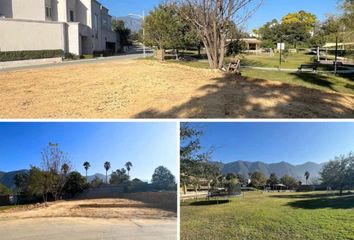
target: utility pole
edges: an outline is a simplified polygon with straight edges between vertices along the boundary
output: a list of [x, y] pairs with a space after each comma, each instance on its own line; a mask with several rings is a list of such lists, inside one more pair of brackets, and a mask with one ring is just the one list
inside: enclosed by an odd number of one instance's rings
[[143, 28], [142, 26], [143, 30], [142, 28], [143, 32], [143, 57], [146, 58], [146, 53], [145, 38], [145, 29], [144, 25], [145, 21], [145, 11], [143, 11], [142, 14], [143, 15], [135, 14], [130, 13], [129, 16], [135, 16], [141, 18], [142, 20]]

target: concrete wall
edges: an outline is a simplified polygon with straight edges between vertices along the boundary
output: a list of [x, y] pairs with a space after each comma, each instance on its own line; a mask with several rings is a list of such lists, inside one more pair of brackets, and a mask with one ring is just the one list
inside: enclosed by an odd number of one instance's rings
[[12, 0], [12, 10], [13, 8], [12, 18], [17, 19], [41, 20], [45, 21], [45, 1], [43, 0]]
[[64, 34], [64, 23], [48, 22], [26, 21], [17, 20], [9, 19], [0, 19], [0, 30], [1, 34], [0, 41], [0, 51], [10, 51], [33, 50], [44, 50], [65, 49]]
[[69, 23], [68, 26], [67, 30], [68, 32], [68, 52], [72, 53], [76, 55], [80, 55], [82, 54], [81, 45], [81, 38], [79, 35], [79, 27], [80, 27], [79, 23]]

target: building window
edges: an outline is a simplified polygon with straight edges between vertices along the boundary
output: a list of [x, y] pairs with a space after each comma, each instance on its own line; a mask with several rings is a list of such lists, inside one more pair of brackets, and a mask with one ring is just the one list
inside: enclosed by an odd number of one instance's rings
[[70, 14], [69, 18], [70, 16], [69, 20], [70, 22], [74, 22], [75, 20], [74, 15], [74, 11], [72, 10], [70, 10]]
[[52, 8], [47, 6], [46, 7], [46, 17], [51, 18], [52, 16]]
[[93, 29], [96, 34], [98, 31], [98, 15], [96, 14], [94, 14], [93, 25]]

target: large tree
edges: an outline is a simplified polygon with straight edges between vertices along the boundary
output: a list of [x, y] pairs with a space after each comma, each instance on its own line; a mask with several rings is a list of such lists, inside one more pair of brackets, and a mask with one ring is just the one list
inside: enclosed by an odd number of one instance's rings
[[66, 174], [71, 171], [72, 165], [67, 154], [59, 148], [59, 144], [53, 143], [49, 143], [47, 147], [43, 149], [41, 153], [42, 157], [41, 166], [42, 164], [42, 169], [46, 174], [50, 174], [50, 180], [52, 184], [51, 192], [57, 201], [62, 195], [64, 186], [67, 180]]
[[88, 170], [91, 166], [89, 162], [87, 161], [85, 161], [83, 165], [86, 172], [86, 180], [87, 178], [87, 174]]
[[126, 169], [122, 168], [122, 169], [119, 170], [119, 169], [114, 172], [112, 172], [110, 180], [110, 184], [121, 184], [129, 180], [129, 175], [127, 173]]
[[130, 171], [133, 166], [133, 164], [129, 161], [127, 162], [126, 162], [125, 166], [127, 170], [128, 174], [128, 178], [131, 176], [129, 175]]
[[223, 67], [226, 47], [226, 41], [231, 28], [230, 24], [234, 21], [237, 27], [243, 24], [254, 11], [254, 10], [258, 8], [262, 0], [175, 0], [177, 6], [181, 9], [180, 13], [185, 20], [189, 21], [194, 28], [200, 38], [203, 42], [208, 58], [210, 68], [216, 69], [220, 69]]
[[267, 182], [267, 178], [266, 177], [263, 173], [256, 171], [257, 172], [253, 172], [250, 177], [251, 177], [251, 182], [252, 186], [254, 186], [256, 188], [261, 188], [265, 186]]
[[351, 153], [347, 155], [342, 155], [330, 161], [324, 165], [320, 173], [322, 184], [328, 187], [335, 189], [339, 189], [341, 195], [345, 188], [350, 188], [354, 186], [354, 154]]
[[165, 188], [169, 188], [176, 183], [174, 175], [165, 167], [164, 166], [160, 166], [156, 168], [152, 176], [152, 183], [159, 188], [163, 189]]
[[280, 180], [280, 182], [289, 188], [292, 189], [298, 184], [298, 181], [294, 178], [293, 177], [286, 174], [286, 175], [283, 176]]

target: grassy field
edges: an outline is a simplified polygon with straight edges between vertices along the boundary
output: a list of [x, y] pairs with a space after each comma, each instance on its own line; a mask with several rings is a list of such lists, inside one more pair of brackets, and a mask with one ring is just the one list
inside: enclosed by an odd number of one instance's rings
[[[298, 72], [285, 72], [254, 69], [244, 68], [242, 71], [242, 75], [247, 77], [270, 80], [302, 86], [317, 89], [328, 91], [334, 91], [340, 93], [354, 94], [354, 74], [349, 74], [340, 76], [336, 76], [330, 73], [320, 73]], [[241, 61], [242, 65], [247, 66], [273, 68], [277, 68], [279, 60], [277, 56], [271, 57], [270, 56], [244, 55]], [[284, 68], [297, 69], [301, 64], [310, 63], [312, 62], [311, 57], [313, 56], [300, 53], [289, 55], [286, 62], [281, 66]], [[171, 60], [167, 62], [179, 63], [188, 66], [197, 68], [208, 69], [209, 67], [207, 60], [199, 61], [179, 61]], [[327, 69], [319, 69], [322, 70], [329, 70]]]
[[342, 76], [336, 76], [332, 74], [322, 74], [318, 73], [316, 74], [312, 73], [300, 72], [291, 72], [271, 71], [254, 69], [244, 68], [242, 71], [242, 75], [246, 77], [271, 80], [278, 81], [285, 83], [294, 84], [307, 87], [312, 88], [329, 91], [333, 91], [341, 93], [345, 93], [354, 94], [354, 75], [349, 76], [349, 75], [341, 77]]
[[324, 193], [315, 192], [307, 193], [266, 193], [254, 192], [252, 193], [246, 193], [244, 197], [234, 198], [228, 203], [216, 205], [194, 206], [195, 202], [190, 201], [181, 203], [181, 239], [187, 240], [188, 239], [257, 239], [278, 240], [289, 239], [293, 240], [314, 239], [354, 239], [354, 195], [340, 197], [328, 196]]

